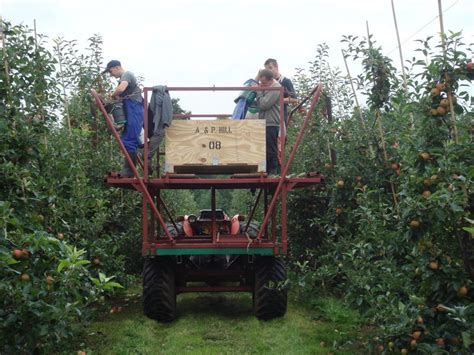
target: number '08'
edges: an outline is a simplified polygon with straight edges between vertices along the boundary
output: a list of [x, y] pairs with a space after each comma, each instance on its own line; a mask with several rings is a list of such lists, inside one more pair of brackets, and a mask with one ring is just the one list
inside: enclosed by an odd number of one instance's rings
[[222, 146], [221, 143], [221, 141], [210, 141], [208, 145], [209, 149], [214, 150], [212, 149], [220, 150]]

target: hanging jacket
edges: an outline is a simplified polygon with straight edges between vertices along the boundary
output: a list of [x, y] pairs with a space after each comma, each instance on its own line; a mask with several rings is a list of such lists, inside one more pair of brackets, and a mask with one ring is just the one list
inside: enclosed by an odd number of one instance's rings
[[[251, 91], [243, 90], [235, 100], [236, 106], [232, 115], [232, 119], [245, 119], [247, 111], [249, 107], [254, 101], [257, 95], [255, 91]], [[244, 84], [244, 86], [251, 86], [254, 84], [259, 84], [253, 79], [248, 79]]]
[[148, 138], [151, 138], [155, 134], [161, 134], [165, 129], [171, 125], [173, 113], [172, 102], [168, 90], [166, 86], [159, 85], [153, 87], [153, 90], [149, 105], [148, 106]]

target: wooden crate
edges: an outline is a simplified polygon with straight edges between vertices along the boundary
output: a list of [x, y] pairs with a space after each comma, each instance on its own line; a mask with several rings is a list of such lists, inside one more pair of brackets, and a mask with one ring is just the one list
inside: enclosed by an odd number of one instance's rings
[[174, 120], [171, 126], [166, 130], [165, 147], [165, 171], [172, 173], [222, 174], [231, 173], [265, 172], [266, 166], [265, 121], [261, 120]]

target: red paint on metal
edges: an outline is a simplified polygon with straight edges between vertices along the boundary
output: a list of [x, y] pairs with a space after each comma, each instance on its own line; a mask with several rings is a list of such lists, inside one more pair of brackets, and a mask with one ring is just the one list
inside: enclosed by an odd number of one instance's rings
[[[170, 179], [166, 177], [150, 180], [147, 184], [162, 189], [209, 189], [213, 186], [220, 189], [251, 188], [261, 188], [268, 189], [276, 187], [282, 178], [267, 178], [223, 179], [206, 178], [206, 179], [193, 178], [181, 179]], [[310, 178], [287, 178], [283, 177], [283, 183], [286, 185], [296, 187], [303, 187], [321, 183], [323, 182], [323, 177], [320, 175]], [[110, 175], [107, 179], [107, 183], [113, 185], [130, 184], [136, 181], [132, 178], [115, 178]]]
[[217, 231], [216, 214], [215, 212], [216, 208], [216, 198], [215, 187], [211, 187], [211, 205], [212, 215], [211, 220], [212, 218], [211, 225], [211, 229], [212, 243], [215, 244], [217, 240], [217, 235], [218, 235]]
[[289, 126], [295, 112], [299, 110], [315, 93], [317, 91], [320, 84], [314, 88], [308, 96], [307, 96], [302, 100], [290, 111], [288, 121], [288, 126]]
[[183, 228], [185, 235], [185, 236], [190, 237], [194, 236], [193, 235], [193, 231], [191, 226], [188, 220], [188, 215], [185, 215], [184, 217], [183, 224]]
[[249, 241], [245, 235], [234, 235], [230, 236], [220, 236], [218, 241], [213, 242], [211, 239], [200, 239], [199, 236], [188, 237], [183, 239], [175, 239], [173, 244], [166, 239], [157, 240], [155, 244], [164, 249], [177, 248], [189, 249], [224, 248], [245, 248], [249, 247], [249, 251], [253, 249], [264, 248], [270, 248], [274, 247], [274, 242], [264, 239], [260, 243], [249, 245]]
[[[291, 178], [285, 177], [293, 160], [308, 122], [320, 95], [322, 86], [318, 85], [307, 98], [302, 101], [298, 107], [313, 97], [311, 108], [307, 114], [287, 162], [284, 155], [284, 139], [280, 140], [279, 147], [281, 152], [280, 157], [282, 164], [282, 178], [269, 178], [266, 173], [254, 174], [236, 174], [228, 178], [201, 178], [193, 174], [174, 176], [167, 174], [163, 177], [148, 179], [148, 159], [144, 159], [143, 165], [144, 177], [140, 177], [137, 170], [133, 166], [134, 178], [121, 178], [116, 174], [112, 173], [106, 178], [106, 182], [113, 186], [135, 189], [143, 194], [143, 236], [142, 249], [143, 255], [155, 255], [157, 249], [175, 250], [180, 249], [195, 249], [246, 248], [249, 254], [256, 252], [261, 248], [267, 249], [271, 248], [275, 255], [287, 251], [287, 206], [286, 202], [287, 192], [294, 188], [309, 186], [323, 182], [323, 177], [318, 173], [308, 173], [305, 177]], [[171, 214], [160, 196], [161, 189], [211, 189], [211, 206], [212, 204], [211, 232], [209, 236], [192, 235], [192, 231], [185, 234], [193, 237], [182, 236], [174, 239], [166, 229], [160, 210], [164, 209], [169, 219], [173, 221]], [[263, 209], [265, 217], [256, 240], [252, 240], [244, 233], [240, 234], [235, 226], [224, 235], [219, 233], [216, 218], [216, 208], [215, 189], [234, 189], [236, 188], [258, 188], [259, 192], [246, 225], [246, 230], [255, 213], [263, 191], [264, 195]], [[285, 132], [283, 101], [283, 88], [218, 87], [167, 87], [171, 91], [226, 91], [247, 90], [262, 91], [267, 90], [280, 92], [280, 131]], [[130, 158], [95, 92], [93, 92], [97, 104], [128, 162], [132, 163]], [[220, 292], [251, 291], [250, 286], [240, 286], [236, 287], [201, 287], [201, 291]], [[277, 211], [275, 207], [278, 199], [281, 199], [281, 237], [278, 241], [276, 230]], [[145, 136], [148, 137], [148, 112], [147, 108], [150, 88], [145, 88], [144, 93], [145, 118], [144, 122]], [[230, 117], [226, 114], [184, 114], [178, 117]], [[159, 221], [157, 227], [165, 230], [166, 237], [160, 237], [160, 233], [155, 234], [155, 219]], [[196, 287], [186, 287], [177, 292], [186, 292], [197, 291]], [[144, 157], [148, 155], [148, 143], [146, 140], [144, 150]], [[148, 205], [153, 212], [149, 218]], [[271, 217], [271, 229], [267, 226]], [[273, 196], [268, 204], [268, 195]], [[153, 198], [157, 199], [156, 206]]]
[[[287, 190], [289, 190], [289, 186], [288, 184], [286, 189], [282, 189], [281, 198], [281, 213], [283, 216], [287, 216]], [[286, 255], [287, 249], [287, 225], [286, 223], [282, 223], [281, 228], [281, 242], [283, 251]]]
[[[265, 216], [260, 229], [257, 239], [261, 237], [264, 229], [268, 223], [270, 216], [272, 212], [275, 207], [278, 197], [282, 188], [283, 188], [284, 178], [286, 176], [300, 144], [305, 130], [308, 124], [317, 103], [322, 92], [322, 84], [319, 84], [315, 92], [310, 108], [306, 114], [306, 116], [302, 126], [294, 144], [291, 150], [290, 156], [287, 163], [284, 167], [281, 173], [281, 178], [271, 200], [269, 208]], [[286, 224], [286, 215], [282, 215], [282, 224]]]
[[173, 114], [173, 117], [176, 118], [192, 118], [190, 117], [203, 118], [209, 117], [218, 118], [228, 118], [232, 117], [232, 114], [195, 114], [189, 113], [191, 114]]
[[240, 229], [240, 226], [239, 215], [236, 215], [232, 217], [231, 222], [231, 235], [234, 235], [238, 233]]
[[191, 286], [187, 287], [176, 287], [176, 292], [178, 293], [201, 292], [252, 292], [253, 288], [250, 286]]
[[[280, 87], [271, 87], [265, 88], [259, 87], [237, 86], [222, 87], [210, 86], [212, 87], [206, 86], [208, 87], [168, 87], [168, 91], [280, 91]], [[153, 91], [153, 87], [144, 87], [143, 90], [144, 92]]]
[[149, 174], [148, 173], [150, 167], [148, 165], [148, 158], [147, 160], [149, 150], [148, 135], [148, 91], [144, 91], [144, 158], [145, 162], [144, 163], [144, 173], [145, 181], [148, 181]]
[[252, 220], [254, 215], [263, 191], [261, 188], [259, 191], [259, 193], [252, 208], [252, 210], [248, 218], [244, 231], [244, 233], [247, 233], [249, 226]]
[[284, 116], [284, 90], [283, 86], [280, 86], [280, 98], [279, 102], [280, 114], [280, 139], [278, 143], [280, 143], [280, 147], [278, 148], [279, 152], [279, 156], [278, 156], [280, 163], [280, 167], [283, 167], [285, 163], [285, 151], [284, 146], [286, 139], [285, 140], [286, 134], [286, 126]]
[[179, 230], [169, 209], [159, 194], [157, 194], [157, 203], [162, 206], [166, 213], [168, 217], [176, 231], [180, 231]]
[[[119, 144], [119, 146], [134, 174], [134, 177], [138, 180], [141, 190], [151, 207], [154, 213], [158, 219], [160, 223], [165, 230], [165, 233], [171, 241], [173, 239], [170, 233], [166, 230], [166, 226], [164, 221], [162, 218], [160, 213], [156, 207], [150, 194], [146, 188], [144, 182], [140, 177], [136, 168], [134, 165], [132, 160], [121, 140], [109, 116], [106, 111], [104, 106], [99, 96], [95, 90], [92, 90], [92, 94], [95, 100], [97, 105], [101, 111], [105, 118], [108, 126]], [[145, 168], [147, 165], [145, 162]], [[144, 237], [146, 235], [144, 232]]]

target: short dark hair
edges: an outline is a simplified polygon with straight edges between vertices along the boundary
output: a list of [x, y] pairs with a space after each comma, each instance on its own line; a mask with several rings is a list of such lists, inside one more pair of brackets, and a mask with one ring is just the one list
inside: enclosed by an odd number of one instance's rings
[[272, 80], [273, 78], [273, 72], [271, 70], [267, 69], [261, 69], [258, 74], [258, 78], [263, 77], [267, 80]]
[[276, 59], [270, 58], [266, 60], [264, 64], [264, 66], [266, 66], [272, 64], [277, 67], [278, 67], [278, 64]]

